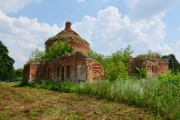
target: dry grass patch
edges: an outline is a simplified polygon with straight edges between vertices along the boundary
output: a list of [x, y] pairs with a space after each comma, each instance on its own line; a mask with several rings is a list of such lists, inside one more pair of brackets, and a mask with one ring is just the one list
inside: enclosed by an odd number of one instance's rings
[[73, 93], [64, 93], [51, 91], [43, 89], [38, 89], [27, 87], [16, 87], [17, 83], [9, 84], [1, 83], [0, 86], [0, 120], [14, 119], [20, 120], [18, 119], [25, 120], [29, 119], [48, 120], [54, 120], [58, 119], [67, 120], [104, 120], [151, 120], [157, 119], [151, 112], [146, 109], [117, 103], [105, 100], [98, 100], [94, 98], [90, 97], [86, 95], [80, 95]]

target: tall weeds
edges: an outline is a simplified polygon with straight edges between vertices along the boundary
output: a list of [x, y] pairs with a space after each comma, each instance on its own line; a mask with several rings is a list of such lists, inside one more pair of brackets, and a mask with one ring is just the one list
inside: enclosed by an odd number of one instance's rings
[[157, 114], [162, 116], [166, 119], [180, 119], [180, 74], [175, 76], [169, 73], [167, 73], [156, 78], [140, 79], [119, 80], [115, 81], [101, 80], [90, 83], [87, 82], [79, 84], [68, 81], [61, 82], [45, 81], [36, 81], [28, 84], [30, 85], [30, 86], [38, 88], [46, 88], [46, 89], [59, 91], [66, 92], [75, 92], [81, 94], [86, 94], [97, 97], [98, 98], [104, 98], [112, 100], [118, 102], [144, 107], [146, 107], [150, 109]]

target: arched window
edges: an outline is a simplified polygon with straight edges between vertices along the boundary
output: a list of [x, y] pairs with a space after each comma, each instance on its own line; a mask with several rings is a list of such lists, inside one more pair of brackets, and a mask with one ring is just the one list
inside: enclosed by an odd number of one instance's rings
[[48, 79], [50, 79], [50, 70], [49, 68], [47, 72], [49, 73], [47, 73], [48, 75]]
[[60, 68], [58, 66], [57, 71], [57, 79], [59, 79], [60, 75]]
[[70, 79], [70, 66], [67, 66], [67, 79]]
[[64, 80], [64, 67], [62, 67], [61, 71], [62, 69], [61, 76], [61, 80]]

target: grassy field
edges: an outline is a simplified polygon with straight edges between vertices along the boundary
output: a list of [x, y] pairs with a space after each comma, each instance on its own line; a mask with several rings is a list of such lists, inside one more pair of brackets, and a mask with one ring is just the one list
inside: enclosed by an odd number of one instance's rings
[[17, 120], [26, 120], [30, 119], [47, 120], [54, 120], [58, 119], [67, 120], [83, 120], [81, 119], [90, 120], [127, 120], [150, 120], [161, 119], [151, 113], [148, 109], [142, 108], [138, 108], [134, 106], [130, 106], [123, 104], [113, 102], [105, 99], [101, 100], [87, 96], [88, 95], [81, 95], [73, 93], [66, 93], [51, 91], [43, 89], [39, 89], [28, 87], [17, 87], [18, 83], [0, 83], [0, 120], [6, 120], [10, 119]]

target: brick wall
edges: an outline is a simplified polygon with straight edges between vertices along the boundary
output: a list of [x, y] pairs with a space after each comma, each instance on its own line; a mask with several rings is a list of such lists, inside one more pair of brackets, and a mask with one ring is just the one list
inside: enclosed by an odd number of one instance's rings
[[38, 80], [57, 80], [62, 81], [68, 79], [79, 81], [83, 81], [87, 80], [88, 81], [92, 81], [100, 79], [104, 77], [104, 71], [102, 65], [98, 62], [84, 55], [89, 49], [90, 51], [89, 43], [81, 38], [76, 32], [71, 29], [71, 23], [67, 22], [64, 30], [57, 34], [56, 38], [53, 38], [46, 41], [45, 46], [46, 44], [46, 49], [50, 47], [57, 41], [61, 41], [57, 36], [70, 35], [74, 35], [75, 40], [70, 38], [72, 37], [67, 37], [67, 39], [62, 40], [68, 43], [72, 46], [74, 50], [72, 55], [70, 56], [65, 56], [58, 59], [52, 60], [48, 62], [32, 62], [24, 67], [23, 78], [23, 79], [27, 81]]
[[23, 77], [23, 79], [27, 81], [38, 80], [48, 80], [61, 81], [69, 79], [71, 80], [80, 81], [92, 81], [97, 80], [104, 77], [104, 72], [103, 68], [100, 63], [88, 57], [80, 52], [76, 52], [70, 56], [66, 56], [47, 62], [31, 63], [24, 68]]
[[[81, 42], [69, 41], [65, 41], [70, 44], [74, 50], [73, 52], [75, 52], [79, 51], [83, 53], [86, 53], [89, 49], [90, 51], [90, 48], [88, 43]], [[46, 49], [50, 47], [55, 43], [53, 42], [59, 41], [57, 40], [49, 40], [51, 41], [47, 41], [46, 44]]]
[[89, 58], [87, 62], [88, 66], [87, 70], [88, 69], [87, 73], [88, 71], [87, 75], [87, 79], [90, 81], [99, 80], [100, 79], [104, 79], [105, 73], [104, 75], [104, 70], [101, 64], [98, 62], [94, 60]]
[[168, 65], [164, 60], [160, 59], [156, 59], [140, 58], [129, 58], [129, 71], [130, 75], [135, 75], [133, 74], [137, 73], [136, 67], [137, 68], [144, 68], [146, 69], [149, 76], [158, 75], [156, 74], [165, 73], [168, 69]]

